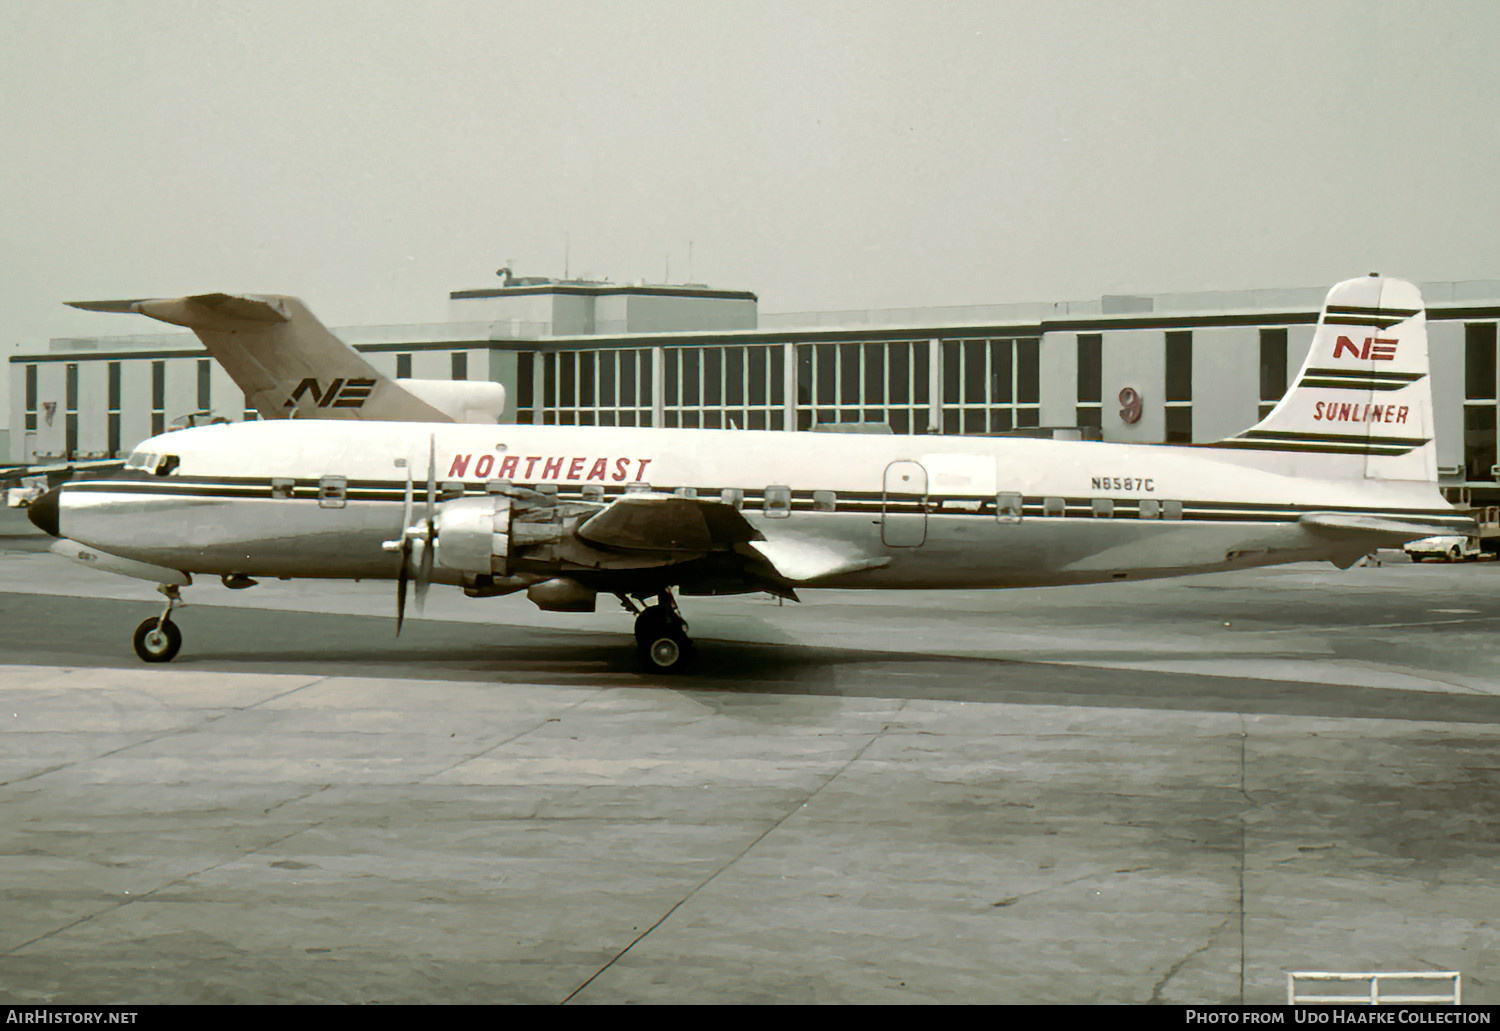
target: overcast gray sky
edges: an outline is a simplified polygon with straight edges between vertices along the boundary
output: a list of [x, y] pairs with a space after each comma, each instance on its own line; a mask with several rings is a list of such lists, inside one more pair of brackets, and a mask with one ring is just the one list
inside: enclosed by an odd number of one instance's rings
[[1091, 298], [1106, 293], [1323, 285], [1374, 269], [1419, 280], [1500, 278], [1496, 238], [1500, 225], [1500, 4], [1487, 2], [988, 0], [516, 2], [497, 0], [0, 0], [0, 191], [6, 259], [0, 282], [0, 355], [67, 334], [151, 332], [149, 321], [66, 310], [61, 300], [175, 295], [213, 290], [299, 294], [333, 326], [440, 320], [449, 290], [494, 285], [494, 269], [511, 260], [519, 274], [562, 274], [567, 239], [571, 272], [621, 281], [687, 279], [759, 293], [763, 312]]

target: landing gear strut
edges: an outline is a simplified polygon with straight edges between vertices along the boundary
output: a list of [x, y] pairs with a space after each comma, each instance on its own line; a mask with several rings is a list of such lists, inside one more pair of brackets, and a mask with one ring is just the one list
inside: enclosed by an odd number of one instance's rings
[[168, 599], [160, 617], [150, 618], [144, 621], [136, 628], [133, 638], [134, 649], [141, 660], [150, 663], [164, 663], [172, 660], [181, 648], [182, 634], [170, 617], [173, 610], [182, 604], [178, 587], [174, 585], [159, 585], [158, 590]]
[[634, 630], [639, 661], [646, 671], [656, 673], [676, 673], [684, 671], [690, 664], [696, 648], [687, 633], [688, 628], [669, 592], [664, 591], [658, 596], [656, 604], [641, 609], [637, 614]]

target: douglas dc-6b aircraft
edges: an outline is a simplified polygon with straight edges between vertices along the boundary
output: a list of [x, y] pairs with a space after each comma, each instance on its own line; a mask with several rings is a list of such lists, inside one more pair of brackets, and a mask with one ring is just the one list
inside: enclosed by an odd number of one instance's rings
[[1443, 500], [1437, 487], [1425, 318], [1419, 291], [1407, 282], [1371, 276], [1342, 283], [1330, 290], [1306, 361], [1294, 386], [1260, 424], [1230, 439], [1188, 447], [978, 437], [821, 435], [814, 439], [782, 432], [286, 420], [196, 427], [147, 439], [119, 474], [65, 485], [32, 503], [31, 520], [59, 539], [51, 550], [105, 570], [158, 582], [166, 607], [135, 630], [135, 649], [146, 662], [170, 661], [182, 642], [172, 614], [193, 573], [217, 575], [230, 588], [251, 586], [254, 577], [395, 579], [398, 634], [410, 583], [420, 601], [430, 582], [460, 586], [474, 598], [522, 591], [543, 610], [593, 611], [598, 593], [613, 594], [634, 614], [639, 658], [649, 671], [681, 670], [694, 650], [673, 595], [764, 592], [794, 599], [799, 588], [997, 588], [1123, 581], [1314, 560], [1348, 566], [1378, 546], [1444, 533], [1474, 533], [1474, 522]]

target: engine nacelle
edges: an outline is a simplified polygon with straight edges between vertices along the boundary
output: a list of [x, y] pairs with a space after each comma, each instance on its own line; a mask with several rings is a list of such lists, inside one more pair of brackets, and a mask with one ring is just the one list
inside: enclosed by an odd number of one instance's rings
[[509, 537], [511, 513], [511, 499], [503, 495], [488, 495], [484, 497], [454, 499], [440, 504], [435, 512], [436, 541], [435, 562], [446, 568], [470, 574], [504, 573], [510, 550]]
[[396, 379], [397, 384], [422, 401], [448, 415], [457, 422], [485, 424], [497, 423], [505, 410], [506, 394], [503, 384], [491, 381]]
[[463, 497], [438, 504], [434, 517], [436, 536], [435, 562], [442, 567], [472, 576], [489, 575], [508, 577], [513, 573], [513, 559], [523, 552], [542, 563], [551, 558], [550, 548], [562, 539], [564, 528], [563, 512], [551, 498], [516, 498], [503, 494], [488, 494], [480, 497]]

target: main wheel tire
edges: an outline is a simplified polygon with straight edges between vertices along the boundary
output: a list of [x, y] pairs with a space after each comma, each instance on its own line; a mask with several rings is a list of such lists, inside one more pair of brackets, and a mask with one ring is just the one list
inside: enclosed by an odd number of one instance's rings
[[134, 650], [140, 659], [149, 663], [164, 663], [172, 660], [180, 649], [182, 642], [181, 632], [171, 620], [161, 621], [157, 618], [151, 618], [144, 621], [136, 628], [133, 638]]
[[637, 616], [634, 626], [634, 634], [638, 645], [644, 646], [647, 641], [658, 637], [669, 630], [673, 624], [672, 613], [660, 605], [653, 605], [642, 610]]
[[642, 666], [649, 673], [670, 674], [683, 672], [691, 666], [695, 651], [693, 643], [681, 629], [676, 627], [667, 627], [661, 631], [638, 639], [637, 655]]

